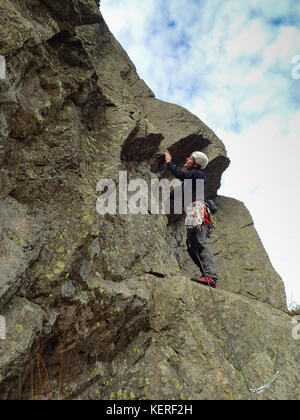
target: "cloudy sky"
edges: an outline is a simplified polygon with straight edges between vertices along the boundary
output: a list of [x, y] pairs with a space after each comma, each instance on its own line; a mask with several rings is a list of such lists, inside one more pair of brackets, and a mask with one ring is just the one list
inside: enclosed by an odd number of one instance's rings
[[111, 31], [125, 49], [135, 65], [140, 76], [152, 90], [157, 98], [181, 105], [196, 115], [212, 129], [224, 143], [231, 161], [229, 169], [224, 173], [219, 194], [242, 200], [251, 212], [257, 230], [275, 268], [281, 276], [285, 284], [288, 300], [300, 304], [300, 271], [298, 267], [300, 232], [300, 32], [300, 0], [101, 0], [101, 11]]

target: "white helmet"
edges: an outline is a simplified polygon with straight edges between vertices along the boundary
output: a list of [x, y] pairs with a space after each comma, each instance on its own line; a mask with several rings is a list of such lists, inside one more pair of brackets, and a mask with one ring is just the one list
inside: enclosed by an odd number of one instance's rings
[[197, 164], [201, 165], [201, 169], [203, 169], [207, 166], [208, 162], [208, 158], [204, 153], [197, 151], [196, 151], [191, 154], [192, 159], [193, 157], [194, 159], [196, 164]]

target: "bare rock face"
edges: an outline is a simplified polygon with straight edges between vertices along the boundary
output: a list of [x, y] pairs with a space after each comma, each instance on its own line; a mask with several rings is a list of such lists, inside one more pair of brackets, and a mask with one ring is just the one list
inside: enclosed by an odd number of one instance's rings
[[100, 215], [96, 210], [98, 181], [105, 178], [120, 183], [118, 171], [127, 171], [128, 181], [140, 178], [150, 183], [152, 178], [170, 177], [163, 159], [163, 152], [169, 150], [177, 166], [182, 166], [186, 156], [194, 150], [203, 150], [209, 156], [207, 196], [215, 199], [218, 206], [217, 229], [211, 239], [220, 278], [216, 296], [251, 386], [257, 387], [268, 381], [279, 368], [282, 376], [259, 399], [299, 399], [299, 342], [293, 338], [291, 317], [286, 313], [284, 286], [271, 264], [256, 232], [250, 215], [241, 202], [224, 197], [216, 197], [222, 173], [230, 163], [223, 143], [203, 122], [182, 107], [157, 100], [147, 85], [139, 77], [130, 59], [109, 31], [94, 0], [69, 0], [63, 3], [57, 0], [7, 0], [0, 3], [0, 54], [6, 58], [7, 78], [0, 81], [0, 314], [6, 320], [6, 339], [0, 341], [0, 399], [247, 399], [249, 395], [218, 319], [209, 290], [188, 280], [198, 272], [185, 250], [185, 234], [181, 217], [170, 217], [160, 214], [128, 214]]

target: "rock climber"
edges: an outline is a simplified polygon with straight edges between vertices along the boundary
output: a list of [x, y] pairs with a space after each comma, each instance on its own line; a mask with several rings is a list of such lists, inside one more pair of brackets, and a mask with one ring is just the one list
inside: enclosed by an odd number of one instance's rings
[[206, 174], [204, 170], [208, 163], [208, 158], [203, 152], [196, 151], [186, 158], [185, 167], [188, 171], [181, 171], [171, 161], [171, 156], [167, 151], [165, 154], [165, 160], [172, 174], [183, 183], [182, 186], [185, 190], [185, 180], [192, 180], [192, 201], [185, 206], [186, 217], [185, 220], [185, 227], [187, 231], [187, 249], [190, 256], [194, 262], [201, 270], [202, 276], [197, 278], [190, 279], [204, 285], [209, 285], [215, 289], [218, 278], [216, 272], [214, 258], [210, 245], [207, 242], [207, 237], [209, 221], [207, 215], [207, 210], [204, 201], [204, 195], [201, 200], [197, 195], [196, 188], [197, 179], [203, 180], [205, 188], [206, 180]]

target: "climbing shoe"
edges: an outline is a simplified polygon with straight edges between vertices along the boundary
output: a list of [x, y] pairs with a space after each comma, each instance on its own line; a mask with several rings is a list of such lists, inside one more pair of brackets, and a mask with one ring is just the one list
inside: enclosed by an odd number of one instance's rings
[[216, 288], [216, 285], [217, 281], [215, 279], [202, 277], [200, 278], [192, 278], [191, 280], [201, 284], [204, 285], [210, 286], [214, 288]]

